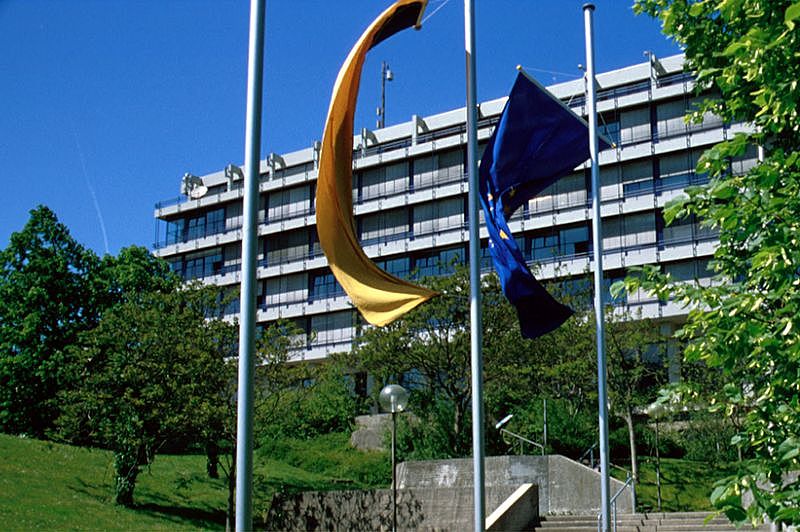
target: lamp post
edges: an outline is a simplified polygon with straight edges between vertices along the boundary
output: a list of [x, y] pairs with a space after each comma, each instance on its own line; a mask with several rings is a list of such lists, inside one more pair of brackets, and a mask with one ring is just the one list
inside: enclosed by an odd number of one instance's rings
[[383, 61], [381, 67], [381, 102], [380, 106], [377, 110], [377, 128], [381, 128], [385, 127], [385, 116], [386, 112], [385, 101], [385, 95], [386, 81], [393, 81], [393, 74], [387, 62]]
[[392, 486], [392, 530], [396, 532], [397, 528], [397, 492], [396, 469], [396, 414], [405, 410], [408, 402], [408, 391], [400, 385], [394, 384], [384, 386], [379, 395], [379, 402], [382, 409], [391, 413], [392, 424], [391, 441]]

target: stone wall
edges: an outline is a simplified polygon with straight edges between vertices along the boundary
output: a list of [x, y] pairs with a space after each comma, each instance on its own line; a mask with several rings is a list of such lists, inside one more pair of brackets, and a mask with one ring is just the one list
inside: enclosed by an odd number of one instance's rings
[[[392, 530], [391, 490], [354, 491], [307, 492], [286, 496], [277, 495], [268, 514], [266, 526], [268, 530], [292, 530], [371, 531]], [[440, 531], [449, 530], [469, 530], [474, 527], [473, 487], [456, 487], [452, 488], [413, 488], [398, 490], [398, 530]], [[511, 486], [488, 486], [486, 490], [487, 507], [490, 511], [498, 506], [516, 490]], [[530, 495], [531, 515], [537, 517], [535, 491]]]

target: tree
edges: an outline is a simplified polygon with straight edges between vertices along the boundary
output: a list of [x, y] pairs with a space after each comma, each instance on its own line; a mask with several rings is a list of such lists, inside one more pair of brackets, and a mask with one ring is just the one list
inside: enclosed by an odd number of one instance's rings
[[[212, 319], [207, 325], [213, 329], [211, 333], [217, 353], [215, 360], [224, 360], [219, 370], [218, 390], [212, 392], [217, 400], [207, 401], [193, 414], [199, 426], [198, 434], [205, 443], [208, 460], [208, 474], [213, 478], [218, 478], [218, 467], [222, 469], [228, 490], [226, 520], [226, 530], [232, 530], [235, 519], [236, 451], [238, 367], [238, 358], [233, 358], [236, 353], [238, 325]], [[254, 428], [254, 439], [257, 443], [265, 437], [265, 433], [275, 422], [276, 417], [283, 414], [290, 418], [296, 414], [296, 410], [280, 409], [283, 399], [298, 386], [302, 369], [298, 366], [290, 364], [292, 355], [300, 346], [300, 329], [292, 323], [284, 320], [278, 320], [262, 331], [257, 338], [255, 357], [255, 380], [253, 404]]]
[[98, 317], [95, 295], [89, 280], [99, 268], [99, 260], [94, 253], [84, 248], [71, 237], [68, 230], [46, 206], [40, 206], [30, 212], [30, 218], [23, 230], [12, 234], [7, 248], [0, 253], [0, 431], [12, 433], [25, 433], [42, 438], [51, 427], [58, 414], [56, 395], [59, 389], [70, 385], [65, 370], [71, 363], [71, 356], [65, 349], [76, 340], [79, 333], [94, 326]]
[[469, 452], [471, 442], [467, 428], [471, 393], [470, 374], [469, 289], [467, 270], [459, 267], [452, 276], [425, 278], [424, 283], [441, 295], [383, 328], [368, 328], [360, 338], [354, 353], [355, 364], [376, 377], [379, 382], [384, 383], [393, 380], [413, 389], [413, 410], [417, 416], [433, 423], [441, 442], [437, 453], [442, 456], [463, 456]]
[[[469, 288], [468, 270], [460, 266], [452, 275], [424, 279], [425, 283], [440, 295], [391, 324], [381, 328], [369, 328], [364, 331], [354, 352], [354, 365], [370, 373], [379, 383], [398, 382], [412, 389], [412, 411], [423, 422], [417, 427], [408, 427], [415, 458], [432, 458], [464, 456], [471, 452], [470, 417], [471, 394]], [[596, 397], [596, 385], [592, 322], [579, 313], [555, 331], [534, 340], [527, 340], [521, 336], [516, 313], [503, 295], [497, 276], [492, 274], [481, 278], [485, 408], [487, 424], [492, 425], [507, 414], [514, 413], [517, 420], [530, 418], [533, 410], [539, 411], [541, 397], [559, 400], [572, 420], [583, 416]], [[489, 430], [487, 434], [488, 446], [499, 451], [505, 447], [497, 431]], [[591, 434], [580, 434], [581, 444], [594, 440]], [[569, 294], [561, 293], [561, 299], [570, 299]]]
[[63, 435], [80, 436], [108, 447], [114, 452], [115, 484], [115, 502], [128, 506], [132, 505], [135, 484], [142, 467], [149, 465], [164, 444], [196, 432], [197, 413], [209, 410], [217, 400], [228, 376], [224, 369], [224, 360], [216, 346], [215, 329], [206, 318], [207, 311], [215, 303], [208, 290], [186, 287], [165, 293], [144, 292], [109, 308], [96, 328], [81, 334], [79, 340], [69, 351], [80, 361], [78, 377], [83, 384], [79, 388], [63, 391], [60, 396], [65, 406], [58, 422]]
[[658, 325], [649, 319], [643, 319], [628, 312], [615, 315], [607, 311], [607, 380], [609, 395], [609, 411], [624, 421], [627, 429], [631, 466], [631, 474], [635, 482], [639, 481], [637, 448], [635, 424], [635, 414], [645, 408], [655, 400], [658, 387], [666, 382], [665, 362], [666, 362], [665, 338], [661, 335]]
[[[672, 282], [651, 268], [644, 269], [642, 278], [625, 281], [629, 290], [642, 285], [663, 299], [671, 298], [685, 303], [691, 310], [679, 336], [687, 342], [685, 358], [719, 368], [727, 385], [713, 397], [711, 408], [721, 413], [743, 412], [740, 433], [734, 438], [747, 459], [737, 474], [716, 486], [711, 501], [733, 521], [768, 519], [800, 525], [800, 480], [786, 475], [800, 468], [800, 332], [795, 324], [800, 313], [800, 217], [800, 131], [797, 106], [800, 101], [800, 31], [800, 3], [787, 0], [733, 0], [692, 2], [688, 0], [637, 0], [635, 10], [660, 18], [665, 32], [685, 48], [687, 68], [696, 74], [698, 88], [719, 96], [707, 98], [691, 118], [696, 120], [707, 112], [714, 112], [726, 122], [752, 124], [752, 132], [740, 133], [708, 150], [699, 161], [698, 172], [707, 172], [711, 178], [707, 186], [688, 189], [685, 197], [665, 209], [666, 221], [693, 215], [720, 231], [720, 242], [712, 261], [717, 280], [710, 287]], [[764, 161], [740, 175], [731, 171], [731, 161], [753, 146], [764, 146]], [[748, 492], [753, 493], [749, 504], [742, 496]]]

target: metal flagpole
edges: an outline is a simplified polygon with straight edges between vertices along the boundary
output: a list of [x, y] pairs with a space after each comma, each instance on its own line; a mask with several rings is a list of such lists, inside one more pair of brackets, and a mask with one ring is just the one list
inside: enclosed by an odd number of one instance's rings
[[243, 211], [242, 265], [240, 295], [240, 324], [239, 345], [236, 478], [236, 504], [235, 529], [239, 532], [252, 529], [253, 424], [252, 416], [253, 403], [255, 331], [256, 264], [258, 205], [260, 165], [264, 24], [264, 0], [251, 0], [246, 119], [245, 162]]
[[587, 72], [587, 99], [589, 131], [589, 143], [591, 162], [591, 175], [593, 202], [593, 251], [595, 271], [594, 279], [596, 328], [598, 387], [599, 432], [601, 472], [601, 501], [602, 531], [610, 531], [609, 466], [607, 381], [604, 330], [604, 305], [603, 256], [600, 197], [600, 181], [598, 159], [598, 146], [596, 104], [596, 87], [594, 57], [593, 26], [593, 14], [595, 7], [591, 2], [583, 5], [585, 28], [585, 37]]
[[469, 221], [470, 304], [471, 334], [472, 402], [474, 482], [474, 530], [483, 531], [485, 527], [484, 464], [484, 442], [482, 376], [483, 372], [482, 350], [482, 337], [480, 295], [479, 187], [478, 180], [476, 75], [474, 5], [473, 0], [464, 0], [465, 45], [466, 61], [466, 95], [467, 167], [469, 183], [468, 211]]

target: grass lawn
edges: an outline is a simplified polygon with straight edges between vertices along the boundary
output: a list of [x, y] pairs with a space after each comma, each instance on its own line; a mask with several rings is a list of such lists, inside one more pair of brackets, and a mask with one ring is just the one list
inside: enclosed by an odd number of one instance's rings
[[[661, 494], [663, 511], [683, 511], [712, 510], [709, 497], [717, 480], [730, 475], [736, 470], [736, 464], [719, 464], [671, 458], [661, 458]], [[651, 457], [640, 457], [640, 479], [636, 489], [639, 509], [648, 511], [657, 509], [656, 461]], [[616, 478], [624, 481], [624, 474], [614, 469], [613, 473]]]
[[[137, 530], [223, 529], [227, 492], [224, 479], [212, 480], [205, 475], [205, 456], [158, 455], [149, 471], [140, 474], [134, 495], [136, 508], [128, 509], [113, 504], [113, 470], [111, 453], [102, 450], [81, 448], [0, 434], [0, 530], [36, 529], [81, 530], [90, 529]], [[254, 518], [256, 526], [266, 514], [272, 495], [278, 490], [355, 489], [387, 484], [391, 475], [388, 462], [384, 453], [363, 453], [347, 447], [348, 435], [333, 434], [309, 441], [285, 440], [256, 452], [254, 472], [255, 483]]]
[[198, 456], [157, 456], [151, 470], [140, 474], [135, 493], [136, 509], [127, 509], [113, 504], [114, 479], [111, 454], [105, 451], [57, 444], [5, 435], [0, 435], [0, 515], [0, 526], [4, 529], [55, 529], [62, 530], [95, 529], [128, 529], [171, 530], [205, 528], [220, 528], [224, 526], [225, 491], [222, 481], [205, 478], [205, 458]]
[[[34, 529], [81, 530], [90, 529], [137, 530], [224, 529], [227, 493], [224, 479], [212, 480], [205, 475], [205, 456], [181, 455], [158, 455], [150, 470], [140, 473], [134, 496], [137, 507], [129, 509], [113, 504], [113, 471], [111, 454], [107, 451], [69, 446], [0, 434], [0, 530]], [[272, 496], [278, 491], [291, 492], [308, 490], [361, 489], [387, 486], [390, 480], [390, 465], [386, 453], [364, 453], [349, 447], [347, 434], [330, 434], [311, 440], [283, 439], [265, 443], [255, 454], [254, 524], [258, 527], [266, 516]], [[666, 458], [661, 461], [663, 511], [711, 510], [708, 497], [716, 480], [731, 473], [735, 465], [722, 466], [701, 462]], [[640, 510], [656, 509], [655, 461], [645, 457], [640, 464], [640, 482], [637, 488]]]

